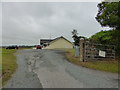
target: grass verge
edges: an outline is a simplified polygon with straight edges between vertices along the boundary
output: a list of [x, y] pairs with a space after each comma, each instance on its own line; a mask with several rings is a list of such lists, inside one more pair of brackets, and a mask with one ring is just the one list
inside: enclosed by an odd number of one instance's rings
[[2, 84], [4, 85], [10, 78], [15, 71], [17, 67], [16, 60], [16, 58], [14, 54], [16, 51], [17, 50], [7, 50], [2, 48], [2, 52], [1, 55], [2, 57], [0, 61], [1, 62], [3, 63], [0, 63], [0, 65], [2, 68], [1, 67], [2, 71]]
[[116, 73], [120, 73], [119, 69], [118, 68], [118, 63], [120, 64], [120, 62], [118, 62], [119, 60], [114, 60], [100, 61], [101, 60], [97, 61], [99, 60], [93, 61], [81, 62], [79, 58], [80, 57], [74, 57], [74, 51], [75, 53], [74, 49], [67, 49], [64, 51], [66, 51], [65, 55], [68, 61], [69, 61], [75, 64], [85, 67], [98, 70], [109, 72]]

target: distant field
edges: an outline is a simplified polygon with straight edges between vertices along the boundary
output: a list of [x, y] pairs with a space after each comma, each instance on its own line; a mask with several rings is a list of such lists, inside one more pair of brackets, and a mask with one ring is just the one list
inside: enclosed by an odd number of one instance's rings
[[75, 64], [85, 67], [94, 69], [104, 71], [116, 73], [118, 73], [118, 60], [114, 60], [104, 61], [93, 61], [81, 62], [79, 58], [74, 57], [74, 49], [68, 49], [67, 48], [66, 53], [65, 55], [68, 60], [69, 61]]
[[[15, 71], [17, 66], [16, 62], [16, 58], [14, 54], [16, 51], [17, 50], [12, 50], [0, 49], [1, 50], [2, 50], [1, 56], [2, 54], [2, 59], [0, 59], [0, 66], [1, 68], [0, 69], [2, 69], [2, 83], [5, 84], [7, 80], [9, 80], [11, 76]], [[2, 63], [1, 64], [1, 62], [2, 62]]]

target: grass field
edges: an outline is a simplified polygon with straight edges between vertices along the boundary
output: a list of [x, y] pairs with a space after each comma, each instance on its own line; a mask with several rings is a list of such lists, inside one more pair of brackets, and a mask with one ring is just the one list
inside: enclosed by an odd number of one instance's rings
[[78, 56], [78, 58], [74, 57], [74, 51], [75, 53], [74, 49], [67, 49], [65, 55], [68, 60], [69, 61], [75, 64], [85, 67], [94, 69], [104, 71], [116, 73], [118, 73], [118, 60], [113, 60], [101, 61], [95, 60], [97, 61], [93, 61], [81, 62], [79, 58]]
[[0, 64], [1, 69], [0, 67], [1, 70], [2, 68], [2, 81], [3, 85], [7, 82], [15, 71], [17, 66], [16, 62], [16, 58], [14, 54], [15, 54], [16, 50], [12, 50], [0, 49], [2, 50], [1, 54], [2, 58], [1, 57], [0, 62], [3, 62], [1, 63]]

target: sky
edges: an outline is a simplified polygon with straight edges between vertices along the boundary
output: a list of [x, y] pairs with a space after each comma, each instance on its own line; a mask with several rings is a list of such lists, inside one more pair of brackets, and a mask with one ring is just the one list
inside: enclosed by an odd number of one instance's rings
[[[1, 7], [1, 4], [0, 5], [0, 11], [2, 14], [2, 45], [35, 45], [39, 44], [40, 39], [53, 39], [61, 36], [65, 36], [64, 37], [72, 42], [73, 41], [71, 32], [74, 28], [75, 29], [77, 30], [79, 34], [78, 35], [89, 37], [94, 34], [104, 29], [100, 26], [100, 24], [96, 21], [95, 17], [97, 14], [98, 13], [97, 2], [53, 2], [3, 2]], [[2, 11], [1, 10], [1, 9], [2, 7]], [[0, 16], [1, 18], [1, 14]]]
[[0, 2], [0, 46], [2, 46], [2, 4]]

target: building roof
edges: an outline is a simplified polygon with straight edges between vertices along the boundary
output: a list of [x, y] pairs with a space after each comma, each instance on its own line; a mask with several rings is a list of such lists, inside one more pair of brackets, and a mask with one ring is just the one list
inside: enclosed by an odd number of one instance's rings
[[60, 37], [58, 37], [54, 39], [40, 39], [40, 43], [49, 43], [50, 44], [61, 38], [65, 39], [67, 41], [72, 44], [74, 44], [62, 36]]
[[43, 43], [49, 43], [54, 40], [52, 39], [40, 39], [40, 43], [42, 44]]
[[47, 42], [54, 40], [52, 39], [40, 39], [40, 41], [49, 41]]
[[67, 41], [72, 44], [74, 44], [62, 36], [57, 38], [56, 38], [51, 41], [50, 44], [61, 38], [65, 39]]

